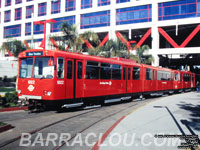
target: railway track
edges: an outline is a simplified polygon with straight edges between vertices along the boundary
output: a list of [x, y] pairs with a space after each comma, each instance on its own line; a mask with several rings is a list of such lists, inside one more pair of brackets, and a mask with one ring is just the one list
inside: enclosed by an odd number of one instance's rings
[[[96, 109], [83, 113], [73, 116], [65, 118], [55, 122], [49, 124], [36, 129], [29, 132], [28, 133], [32, 135], [33, 134], [37, 133], [42, 130], [52, 126], [71, 119], [73, 118], [77, 118], [75, 117], [81, 116], [87, 114], [91, 112], [93, 112], [101, 108], [96, 108]], [[21, 136], [18, 136], [5, 142], [1, 144], [0, 143], [0, 148], [2, 148], [10, 144], [19, 140], [20, 140]]]
[[137, 105], [138, 104], [134, 104], [126, 108], [124, 108], [116, 112], [106, 116], [100, 119], [89, 125], [73, 135], [69, 140], [64, 142], [59, 146], [53, 148], [52, 150], [58, 150], [64, 146], [67, 142], [69, 142], [75, 138], [78, 133], [82, 133], [95, 125], [106, 119], [108, 119], [108, 118], [120, 113], [127, 109]]
[[[149, 100], [135, 101], [134, 100], [134, 104], [122, 108], [117, 110], [116, 111], [105, 116], [89, 124], [85, 127], [81, 129], [72, 135], [70, 139], [68, 141], [62, 142], [62, 144], [58, 146], [52, 148], [52, 150], [58, 150], [62, 148], [66, 143], [71, 141], [75, 138], [78, 133], [82, 133], [94, 126], [101, 122], [102, 121], [120, 113], [126, 110], [136, 106], [140, 104], [146, 103], [146, 101], [150, 101], [153, 99], [147, 99]], [[29, 132], [28, 133], [32, 135], [35, 135], [37, 133], [41, 132], [41, 131], [49, 128], [65, 121], [70, 121], [79, 117], [81, 117], [85, 115], [90, 115], [92, 112], [92, 114], [98, 110], [107, 111], [105, 110], [111, 106], [107, 107], [95, 108], [91, 110], [80, 114], [65, 118], [55, 122], [49, 124], [36, 129]], [[19, 141], [21, 139], [21, 135], [18, 136], [7, 141], [1, 144], [0, 145], [0, 149], [4, 148], [4, 147], [8, 146], [13, 143]]]

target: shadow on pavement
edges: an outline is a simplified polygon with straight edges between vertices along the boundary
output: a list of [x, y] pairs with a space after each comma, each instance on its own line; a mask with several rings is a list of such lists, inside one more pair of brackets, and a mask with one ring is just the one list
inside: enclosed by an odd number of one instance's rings
[[187, 123], [189, 126], [198, 131], [200, 131], [200, 105], [196, 105], [189, 103], [181, 103], [183, 104], [178, 104], [178, 106], [182, 109], [186, 110], [190, 112], [190, 118], [188, 118]]

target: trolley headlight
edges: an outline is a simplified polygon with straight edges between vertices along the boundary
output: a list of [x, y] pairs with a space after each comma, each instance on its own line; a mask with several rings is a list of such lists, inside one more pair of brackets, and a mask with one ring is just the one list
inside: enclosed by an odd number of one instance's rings
[[47, 94], [49, 96], [51, 96], [51, 91], [48, 91]]
[[21, 90], [16, 91], [19, 93], [17, 94], [21, 94]]
[[44, 95], [47, 96], [51, 96], [52, 92], [50, 91], [44, 91]]

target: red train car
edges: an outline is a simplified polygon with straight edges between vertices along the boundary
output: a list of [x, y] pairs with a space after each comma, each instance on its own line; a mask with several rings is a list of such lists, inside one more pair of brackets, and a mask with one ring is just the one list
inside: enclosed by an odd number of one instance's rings
[[106, 58], [86, 55], [56, 50], [46, 50], [35, 49], [22, 52], [19, 56], [18, 94], [18, 96], [20, 101], [28, 102], [29, 109], [39, 108], [43, 108], [51, 106], [59, 108], [62, 107], [72, 107], [84, 105], [99, 104], [103, 104], [109, 101], [116, 101], [128, 99], [142, 95], [146, 96], [150, 96], [151, 94], [155, 94], [172, 92], [184, 89], [184, 90], [188, 90], [194, 87], [195, 80], [194, 75], [190, 72], [182, 72], [174, 70], [146, 65], [138, 64], [134, 61], [120, 58]]

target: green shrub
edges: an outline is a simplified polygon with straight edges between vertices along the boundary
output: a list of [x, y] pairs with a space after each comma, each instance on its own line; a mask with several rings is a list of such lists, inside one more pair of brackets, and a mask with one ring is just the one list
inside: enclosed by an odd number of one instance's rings
[[17, 103], [17, 92], [12, 92], [14, 93], [7, 92], [5, 95], [5, 99], [6, 103]]

